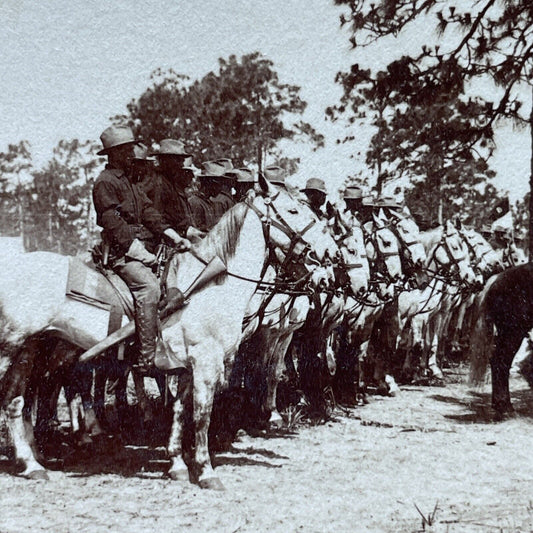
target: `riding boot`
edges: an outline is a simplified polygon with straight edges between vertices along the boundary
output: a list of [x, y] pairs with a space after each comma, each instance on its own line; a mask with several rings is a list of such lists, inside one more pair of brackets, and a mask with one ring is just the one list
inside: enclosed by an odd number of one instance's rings
[[153, 367], [155, 355], [158, 330], [158, 303], [149, 303], [138, 306], [135, 319], [139, 354], [138, 359], [138, 363], [137, 370], [146, 371]]

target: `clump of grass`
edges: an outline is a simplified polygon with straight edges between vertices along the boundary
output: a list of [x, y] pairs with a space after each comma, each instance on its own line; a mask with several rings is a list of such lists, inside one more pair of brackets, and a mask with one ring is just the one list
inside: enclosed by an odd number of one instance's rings
[[419, 514], [421, 515], [422, 519], [422, 528], [424, 532], [427, 526], [431, 527], [435, 522], [435, 518], [438, 507], [438, 501], [437, 501], [434, 508], [432, 512], [426, 516], [425, 516], [416, 504], [415, 502], [414, 505]]
[[285, 425], [288, 430], [293, 430], [302, 423], [304, 415], [304, 405], [289, 405], [282, 414], [285, 421]]

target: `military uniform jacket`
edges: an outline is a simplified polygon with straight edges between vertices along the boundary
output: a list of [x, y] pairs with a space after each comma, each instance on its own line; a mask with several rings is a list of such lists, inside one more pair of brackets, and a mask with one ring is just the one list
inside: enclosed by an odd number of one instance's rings
[[194, 222], [190, 204], [185, 192], [175, 183], [160, 174], [155, 174], [143, 181], [142, 188], [153, 203], [154, 208], [161, 213], [163, 223], [177, 231], [182, 237], [186, 236], [187, 231], [190, 226], [194, 226]]
[[214, 213], [217, 221], [220, 219], [223, 214], [234, 206], [235, 202], [231, 195], [227, 193], [222, 191], [218, 195], [211, 199], [213, 206]]
[[165, 223], [160, 215], [142, 189], [136, 184], [132, 184], [123, 170], [107, 167], [96, 180], [93, 190], [93, 200], [97, 217], [97, 224], [103, 228], [102, 236], [104, 241], [111, 245], [111, 254], [117, 257], [122, 257], [128, 250], [132, 242], [136, 237], [143, 242], [151, 252], [162, 234], [170, 225]]
[[191, 194], [189, 198], [189, 203], [191, 208], [194, 225], [197, 229], [207, 232], [216, 224], [217, 219], [214, 210], [213, 204], [210, 198], [200, 191]]

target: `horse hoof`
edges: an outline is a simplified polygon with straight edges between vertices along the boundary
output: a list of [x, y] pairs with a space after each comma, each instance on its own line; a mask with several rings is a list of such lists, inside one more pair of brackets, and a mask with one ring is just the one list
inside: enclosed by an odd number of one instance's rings
[[47, 481], [49, 480], [49, 476], [46, 470], [42, 469], [44, 470], [35, 470], [24, 475], [29, 479], [32, 480], [42, 480]]
[[200, 488], [205, 489], [221, 491], [225, 491], [225, 488], [221, 481], [216, 477], [212, 477], [214, 478], [208, 478], [200, 480], [199, 479], [199, 483]]
[[173, 481], [189, 481], [189, 474], [187, 470], [169, 470], [167, 474], [169, 478]]

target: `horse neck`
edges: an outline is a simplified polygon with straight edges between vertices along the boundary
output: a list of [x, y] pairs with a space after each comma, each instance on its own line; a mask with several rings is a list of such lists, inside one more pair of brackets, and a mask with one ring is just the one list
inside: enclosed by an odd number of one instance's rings
[[[256, 281], [260, 278], [266, 259], [266, 245], [261, 222], [256, 214], [244, 204], [238, 204], [226, 212], [215, 226], [201, 242], [194, 248], [194, 252], [180, 255], [177, 259], [177, 286], [182, 289], [188, 285], [214, 256], [218, 256], [224, 263], [233, 282], [239, 279], [230, 274]], [[243, 283], [249, 285], [255, 290], [255, 284], [251, 281], [239, 280]]]

